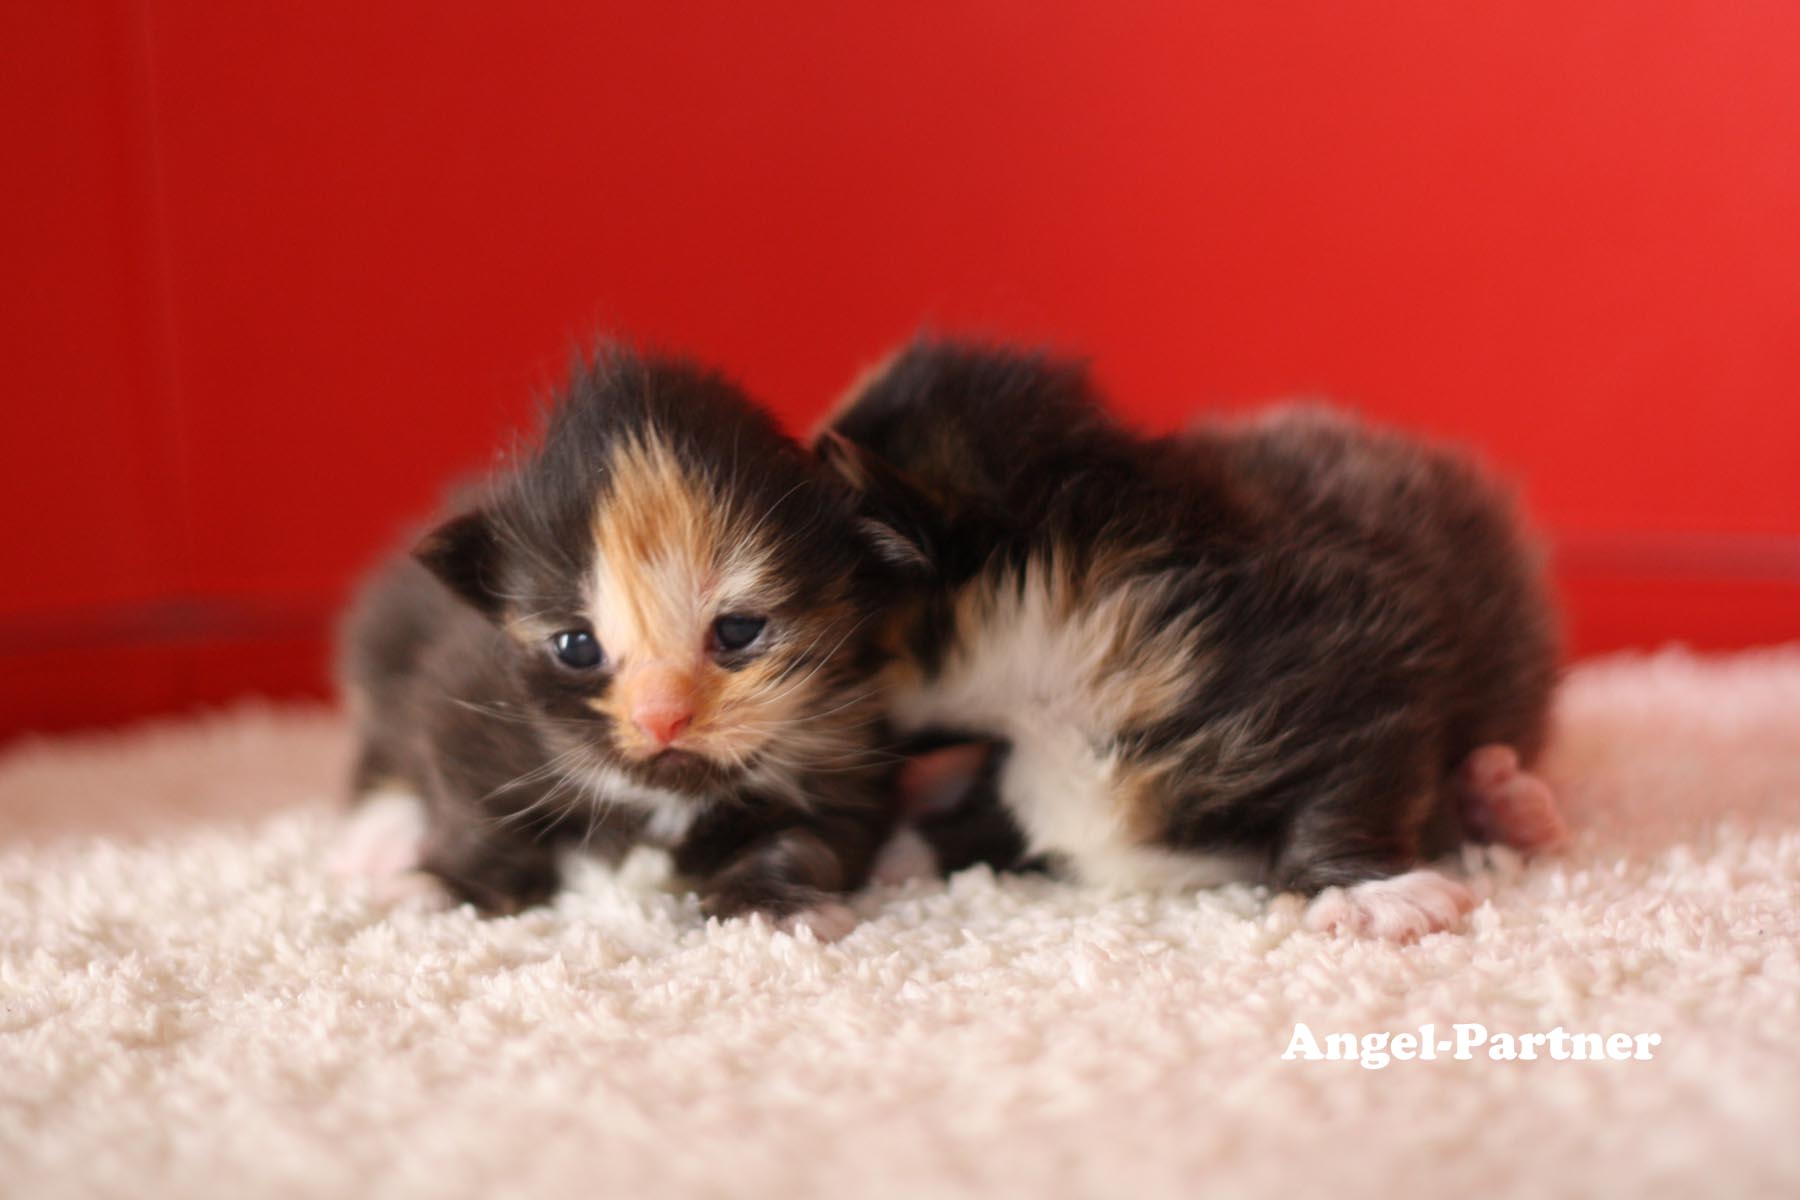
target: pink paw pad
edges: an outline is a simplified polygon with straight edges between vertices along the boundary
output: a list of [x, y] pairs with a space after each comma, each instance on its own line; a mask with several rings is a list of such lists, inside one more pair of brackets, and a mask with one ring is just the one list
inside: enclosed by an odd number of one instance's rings
[[1528, 851], [1552, 848], [1564, 840], [1568, 832], [1551, 790], [1541, 778], [1523, 769], [1513, 748], [1495, 743], [1478, 748], [1463, 762], [1458, 779], [1463, 795], [1465, 824], [1476, 838]]
[[1324, 891], [1309, 905], [1304, 924], [1309, 930], [1372, 937], [1397, 942], [1413, 940], [1428, 933], [1452, 929], [1474, 905], [1474, 898], [1467, 888], [1433, 870], [1419, 869], [1397, 876]]
[[990, 746], [978, 743], [955, 745], [913, 756], [901, 768], [895, 781], [901, 812], [910, 816], [949, 811], [963, 799], [990, 754]]

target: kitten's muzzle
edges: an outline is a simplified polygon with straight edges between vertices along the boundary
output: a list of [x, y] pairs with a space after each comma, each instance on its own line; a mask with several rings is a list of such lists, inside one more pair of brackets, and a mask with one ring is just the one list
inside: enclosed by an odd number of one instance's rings
[[628, 673], [621, 681], [627, 697], [627, 711], [633, 724], [648, 742], [659, 750], [669, 748], [692, 723], [695, 706], [695, 685], [691, 676], [665, 664], [649, 663]]

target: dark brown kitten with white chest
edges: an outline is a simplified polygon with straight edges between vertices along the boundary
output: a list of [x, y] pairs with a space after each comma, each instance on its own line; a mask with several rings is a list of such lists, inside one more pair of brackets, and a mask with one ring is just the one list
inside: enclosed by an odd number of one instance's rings
[[614, 858], [641, 841], [670, 847], [677, 871], [694, 879], [710, 915], [760, 914], [831, 937], [848, 930], [850, 913], [833, 898], [864, 883], [873, 851], [891, 827], [875, 674], [882, 663], [870, 614], [902, 584], [905, 544], [857, 514], [854, 495], [726, 380], [686, 364], [607, 350], [577, 371], [534, 453], [481, 488], [467, 506], [375, 577], [348, 621], [343, 673], [361, 744], [354, 785], [360, 807], [339, 858], [347, 869], [394, 878], [416, 867], [455, 897], [500, 914], [546, 899], [558, 885], [557, 854], [575, 844]]
[[890, 694], [895, 726], [925, 739], [988, 738], [994, 745], [967, 804], [923, 825], [941, 864], [1043, 862], [1084, 881], [1139, 888], [1256, 881], [1314, 896], [1311, 924], [1403, 938], [1451, 925], [1471, 901], [1465, 888], [1420, 864], [1470, 834], [1519, 843], [1549, 840], [1558, 820], [1547, 788], [1528, 770], [1542, 746], [1556, 662], [1553, 613], [1532, 552], [1503, 494], [1463, 458], [1318, 410], [1293, 410], [1163, 438], [1142, 437], [1111, 420], [1079, 366], [1002, 348], [924, 341], [904, 350], [851, 396], [822, 440], [847, 476], [912, 531], [936, 567], [939, 587], [900, 616]]

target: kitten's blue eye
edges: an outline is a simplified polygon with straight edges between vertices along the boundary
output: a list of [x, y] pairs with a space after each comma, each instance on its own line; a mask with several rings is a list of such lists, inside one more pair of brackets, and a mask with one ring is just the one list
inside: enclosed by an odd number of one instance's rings
[[766, 626], [766, 618], [739, 614], [730, 614], [716, 619], [713, 629], [714, 640], [719, 648], [728, 651], [742, 650], [756, 640]]
[[585, 630], [569, 630], [552, 635], [551, 642], [556, 657], [563, 665], [573, 669], [586, 670], [599, 666], [603, 658], [601, 647], [592, 634]]

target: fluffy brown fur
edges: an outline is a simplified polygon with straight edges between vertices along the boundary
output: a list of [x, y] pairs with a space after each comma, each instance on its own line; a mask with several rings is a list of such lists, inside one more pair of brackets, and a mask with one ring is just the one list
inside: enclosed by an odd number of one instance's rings
[[[1009, 843], [975, 802], [939, 845], [1011, 848], [1053, 861], [1080, 878], [1131, 885], [1257, 879], [1304, 893], [1392, 878], [1461, 838], [1469, 757], [1480, 747], [1508, 747], [1527, 768], [1542, 745], [1556, 662], [1554, 621], [1537, 562], [1505, 497], [1462, 457], [1375, 430], [1326, 409], [1291, 409], [1157, 439], [1131, 434], [1106, 415], [1082, 369], [1038, 355], [926, 340], [897, 355], [840, 406], [823, 441], [847, 476], [925, 546], [943, 585], [899, 620], [893, 706], [900, 727], [931, 736], [971, 734], [1005, 743], [987, 797], [1004, 807], [1021, 835]], [[1413, 881], [1403, 900], [1428, 928], [1446, 924], [1466, 898]]]

